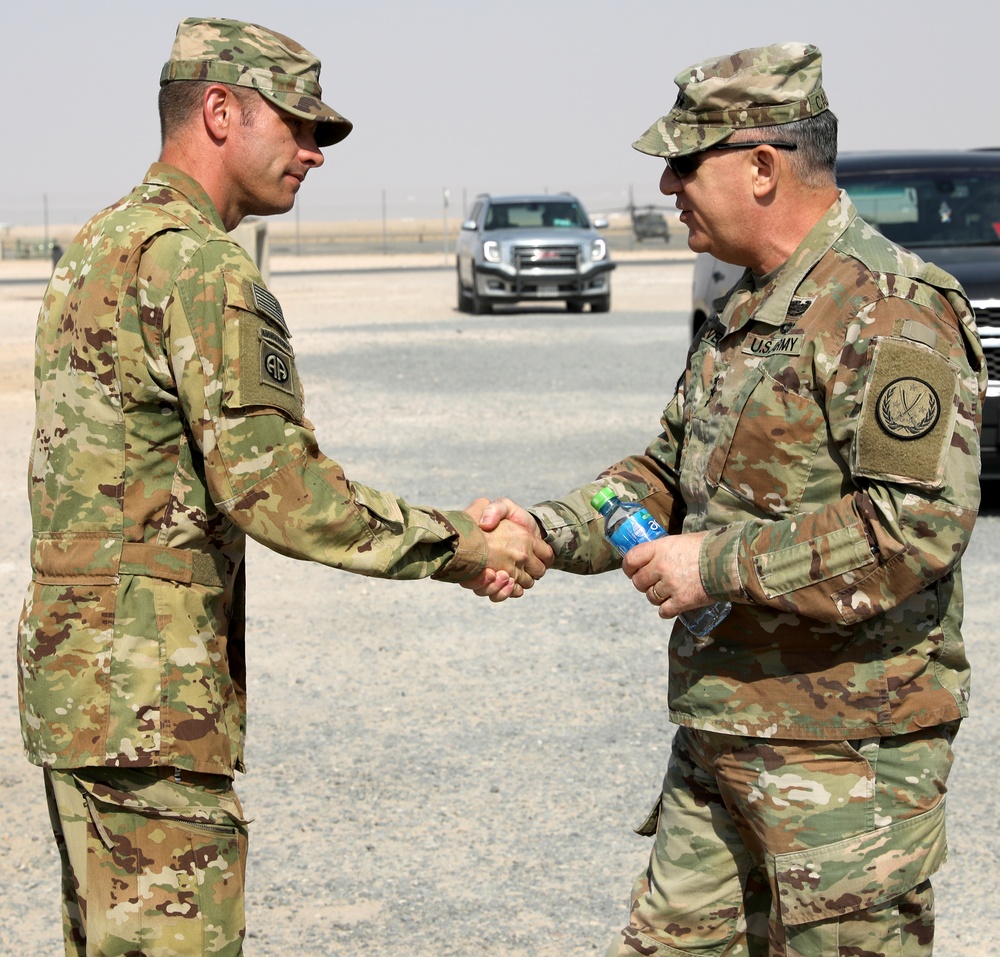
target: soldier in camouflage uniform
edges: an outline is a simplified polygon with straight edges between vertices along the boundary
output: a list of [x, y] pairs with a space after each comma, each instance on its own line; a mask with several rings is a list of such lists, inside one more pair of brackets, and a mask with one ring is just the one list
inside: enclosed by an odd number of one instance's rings
[[507, 568], [517, 595], [543, 572], [551, 550], [512, 522], [499, 535], [483, 534], [476, 521], [485, 499], [470, 513], [419, 507], [354, 481], [320, 451], [307, 418], [286, 319], [248, 254], [226, 234], [246, 215], [286, 212], [307, 172], [323, 163], [321, 148], [342, 140], [352, 125], [321, 100], [318, 59], [295, 42], [258, 26], [234, 21], [191, 19], [182, 22], [161, 80], [162, 155], [137, 188], [86, 224], [55, 269], [41, 309], [36, 342], [36, 428], [29, 477], [33, 532], [30, 583], [19, 628], [18, 671], [23, 738], [29, 760], [41, 766], [63, 869], [63, 912], [67, 955], [234, 955], [242, 953], [246, 822], [231, 782], [242, 767], [245, 728], [244, 553], [247, 535], [284, 554], [369, 576], [475, 582], [487, 565]]
[[[632, 889], [630, 920], [608, 955], [763, 954], [809, 957], [931, 954], [934, 913], [930, 877], [946, 856], [944, 797], [956, 727], [967, 712], [969, 672], [960, 630], [963, 600], [960, 563], [978, 512], [979, 427], [987, 374], [969, 303], [955, 279], [891, 243], [860, 219], [848, 196], [835, 187], [836, 123], [822, 88], [820, 52], [813, 45], [779, 44], [697, 64], [675, 78], [680, 91], [674, 108], [635, 143], [637, 150], [666, 158], [660, 190], [675, 197], [693, 249], [749, 268], [698, 335], [657, 437], [644, 453], [613, 465], [595, 482], [531, 510], [555, 550], [555, 568], [587, 575], [618, 565], [589, 499], [607, 483], [624, 499], [641, 500], [675, 535], [631, 549], [622, 567], [664, 618], [723, 599], [733, 603], [732, 613], [703, 640], [675, 621], [669, 644], [669, 709], [677, 729], [660, 799], [640, 833], [656, 834], [650, 861]], [[483, 513], [484, 528], [500, 515], [529, 519], [505, 499]]]

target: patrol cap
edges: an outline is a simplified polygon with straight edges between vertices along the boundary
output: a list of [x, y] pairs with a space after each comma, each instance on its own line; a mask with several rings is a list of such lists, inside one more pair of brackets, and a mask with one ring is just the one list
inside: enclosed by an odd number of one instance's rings
[[652, 155], [671, 157], [702, 151], [726, 139], [737, 129], [775, 126], [818, 115], [828, 109], [828, 101], [822, 86], [821, 52], [812, 44], [790, 42], [746, 49], [720, 58], [707, 59], [683, 70], [674, 78], [679, 91], [673, 108], [632, 145], [636, 150]]
[[339, 142], [351, 132], [353, 124], [322, 101], [322, 92], [319, 82], [321, 63], [317, 57], [293, 40], [259, 25], [230, 19], [186, 18], [180, 22], [169, 59], [161, 71], [160, 86], [172, 81], [191, 80], [211, 81], [255, 89], [281, 110], [304, 119], [317, 122], [316, 141], [318, 146], [325, 147]]

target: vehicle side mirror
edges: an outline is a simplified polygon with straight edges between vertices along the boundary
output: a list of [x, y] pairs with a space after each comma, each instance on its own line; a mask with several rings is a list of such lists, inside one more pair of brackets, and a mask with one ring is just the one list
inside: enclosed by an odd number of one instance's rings
[[471, 219], [463, 222], [461, 226], [461, 230], [466, 230], [475, 231], [477, 227], [476, 221]]
[[595, 229], [602, 229], [607, 228], [609, 224], [607, 219], [603, 218], [593, 218], [592, 223]]

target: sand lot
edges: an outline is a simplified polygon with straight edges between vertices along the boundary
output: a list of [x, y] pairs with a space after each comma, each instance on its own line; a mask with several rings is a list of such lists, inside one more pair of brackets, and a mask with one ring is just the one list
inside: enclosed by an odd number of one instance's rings
[[[325, 957], [377, 951], [382, 957], [599, 955], [624, 919], [628, 888], [647, 857], [649, 841], [632, 833], [657, 797], [672, 734], [664, 712], [666, 627], [619, 573], [585, 580], [553, 572], [522, 600], [493, 606], [452, 585], [374, 581], [291, 561], [253, 546], [248, 557], [249, 772], [237, 785], [253, 823], [248, 882], [249, 957]], [[621, 257], [609, 316], [518, 308], [479, 318], [454, 311], [454, 274], [440, 255], [273, 259], [270, 285], [284, 306], [321, 445], [352, 477], [419, 502], [460, 508], [478, 494], [506, 494], [530, 502], [566, 491], [651, 438], [684, 359], [691, 261], [688, 256], [643, 251]], [[0, 662], [0, 957], [54, 957], [62, 953], [58, 915], [58, 865], [47, 824], [40, 773], [22, 758], [17, 716], [13, 636], [28, 569], [30, 531], [24, 477], [31, 426], [31, 339], [49, 264], [0, 262], [0, 390], [4, 411], [0, 482], [0, 617], [6, 640]], [[951, 859], [936, 881], [940, 904], [937, 957], [984, 957], [998, 952], [998, 765], [996, 750], [1000, 677], [996, 641], [1000, 512], [984, 514], [966, 560], [967, 640], [976, 670], [973, 711], [959, 738], [950, 804]]]

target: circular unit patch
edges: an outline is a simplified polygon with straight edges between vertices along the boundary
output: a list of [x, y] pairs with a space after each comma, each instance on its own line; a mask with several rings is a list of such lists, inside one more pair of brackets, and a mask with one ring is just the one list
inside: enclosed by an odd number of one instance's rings
[[888, 384], [882, 391], [877, 401], [876, 416], [879, 424], [886, 433], [900, 440], [918, 439], [931, 431], [939, 419], [941, 408], [940, 400], [932, 387], [925, 381], [917, 378], [903, 377]]

